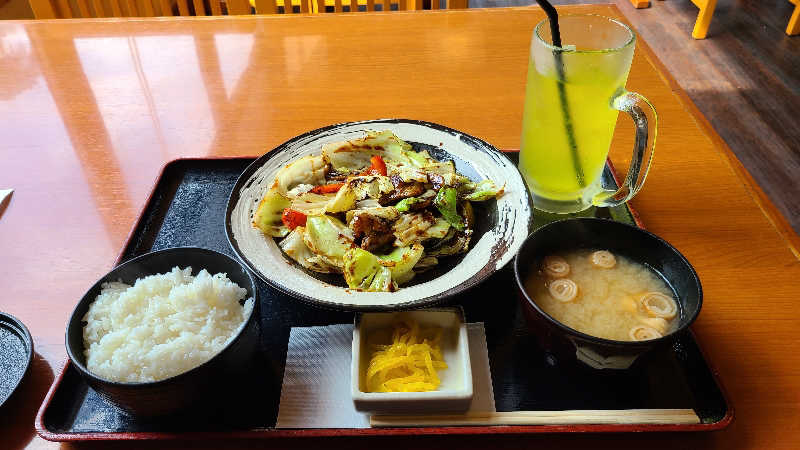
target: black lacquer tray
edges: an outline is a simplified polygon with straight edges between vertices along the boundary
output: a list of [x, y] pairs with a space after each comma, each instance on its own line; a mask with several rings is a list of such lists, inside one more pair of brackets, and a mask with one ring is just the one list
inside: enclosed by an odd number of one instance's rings
[[[672, 344], [652, 352], [637, 363], [638, 368], [621, 374], [599, 376], [594, 372], [552, 366], [527, 329], [516, 296], [511, 263], [482, 284], [451, 302], [463, 306], [468, 322], [484, 322], [497, 411], [661, 409], [693, 409], [701, 420], [699, 424], [578, 425], [560, 426], [544, 425], [402, 428], [284, 430], [275, 428], [290, 327], [353, 323], [353, 313], [320, 309], [288, 297], [257, 279], [261, 301], [262, 359], [253, 380], [242, 380], [252, 385], [249, 396], [220, 410], [206, 412], [202, 418], [186, 417], [172, 421], [147, 422], [133, 417], [97, 395], [68, 362], [54, 382], [37, 415], [36, 429], [44, 439], [63, 441], [127, 439], [250, 438], [289, 436], [527, 433], [556, 432], [707, 431], [725, 428], [734, 416], [714, 370], [708, 364], [691, 331], [676, 337]], [[152, 250], [182, 246], [204, 247], [234, 256], [224, 234], [225, 205], [238, 176], [255, 158], [183, 159], [170, 162], [165, 167], [117, 263]], [[584, 214], [640, 225], [635, 213], [625, 207], [591, 210]], [[539, 226], [556, 217], [537, 215], [534, 223]], [[609, 166], [604, 175], [610, 182], [615, 178]]]

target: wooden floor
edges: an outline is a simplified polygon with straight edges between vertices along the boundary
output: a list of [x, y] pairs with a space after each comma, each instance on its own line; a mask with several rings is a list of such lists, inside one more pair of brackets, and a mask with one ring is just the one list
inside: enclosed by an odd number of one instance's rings
[[[784, 32], [794, 6], [787, 0], [719, 0], [706, 40], [694, 40], [690, 36], [698, 10], [689, 0], [651, 0], [650, 8], [637, 10], [626, 0], [553, 0], [552, 4], [599, 3], [615, 2], [723, 138], [798, 233], [800, 233], [800, 36], [789, 37]], [[532, 4], [532, 0], [470, 0], [470, 7], [518, 6]]]

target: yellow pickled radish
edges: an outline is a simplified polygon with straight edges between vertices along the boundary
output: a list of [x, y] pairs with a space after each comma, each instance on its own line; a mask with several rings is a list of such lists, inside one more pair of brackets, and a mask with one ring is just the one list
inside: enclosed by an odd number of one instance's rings
[[629, 336], [632, 340], [637, 341], [641, 341], [654, 339], [659, 338], [663, 336], [659, 331], [650, 327], [640, 325], [632, 328], [629, 332]]
[[596, 251], [591, 254], [590, 259], [591, 263], [596, 267], [600, 268], [609, 269], [615, 267], [616, 263], [616, 259], [614, 255], [610, 252], [603, 250], [599, 250], [601, 251]]
[[677, 306], [674, 300], [670, 297], [664, 294], [657, 292], [648, 292], [641, 296], [639, 300], [639, 304], [645, 313], [652, 317], [658, 317], [668, 320], [673, 318], [677, 313]]
[[427, 330], [421, 330], [418, 324], [412, 320], [395, 324], [392, 336], [392, 342], [388, 345], [376, 345], [368, 365], [366, 373], [366, 387], [368, 392], [417, 392], [436, 390], [441, 382], [436, 371], [447, 368], [440, 347], [442, 332], [441, 328], [434, 328]]
[[542, 269], [548, 277], [557, 278], [563, 278], [569, 275], [570, 271], [570, 267], [566, 260], [559, 256], [552, 255], [544, 258], [542, 265]]
[[574, 281], [564, 278], [551, 281], [548, 286], [548, 290], [553, 298], [561, 302], [568, 302], [574, 300], [578, 293], [578, 286]]

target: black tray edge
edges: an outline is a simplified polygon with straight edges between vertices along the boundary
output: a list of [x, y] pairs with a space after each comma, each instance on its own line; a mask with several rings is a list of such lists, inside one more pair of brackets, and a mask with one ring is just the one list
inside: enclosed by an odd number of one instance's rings
[[[587, 432], [596, 433], [649, 432], [669, 432], [673, 431], [696, 432], [717, 431], [725, 428], [733, 422], [735, 414], [730, 398], [720, 378], [719, 373], [690, 329], [690, 333], [721, 392], [727, 407], [725, 416], [717, 422], [685, 425], [663, 424], [577, 425], [537, 425], [433, 427], [377, 428], [284, 429], [268, 428], [234, 431], [176, 433], [162, 432], [118, 432], [114, 433], [94, 432], [70, 433], [47, 429], [44, 422], [46, 412], [67, 371], [71, 369], [70, 360], [66, 359], [58, 375], [54, 380], [37, 413], [34, 424], [38, 435], [46, 440], [56, 442], [125, 440], [246, 439], [302, 437], [366, 436], [461, 435], [505, 434], [512, 435], [526, 434]], [[260, 155], [244, 156], [176, 158], [165, 163], [154, 180], [153, 186], [112, 267], [119, 264], [131, 244], [136, 231], [143, 223], [145, 212], [150, 205], [157, 188], [171, 167], [186, 162], [206, 162], [210, 160], [243, 160], [256, 158]], [[628, 208], [637, 226], [646, 229], [637, 211], [628, 204]], [[612, 162], [609, 158], [607, 162], [616, 183], [620, 181]], [[514, 149], [499, 149], [504, 153], [513, 153], [519, 151]]]

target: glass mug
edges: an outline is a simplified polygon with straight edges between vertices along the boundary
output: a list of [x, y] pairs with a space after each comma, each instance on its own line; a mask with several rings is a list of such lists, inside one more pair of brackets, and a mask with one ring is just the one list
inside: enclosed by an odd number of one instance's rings
[[[624, 89], [632, 61], [636, 40], [634, 32], [626, 25], [616, 20], [596, 15], [563, 16], [559, 20], [562, 48], [551, 45], [550, 21], [546, 19], [536, 26], [532, 40], [527, 80], [519, 168], [532, 195], [535, 209], [553, 213], [572, 213], [582, 211], [592, 206], [614, 207], [631, 199], [642, 187], [651, 163], [657, 130], [657, 113], [647, 99]], [[627, 112], [634, 120], [636, 132], [633, 156], [626, 179], [621, 187], [603, 185], [602, 176], [619, 111]]]

